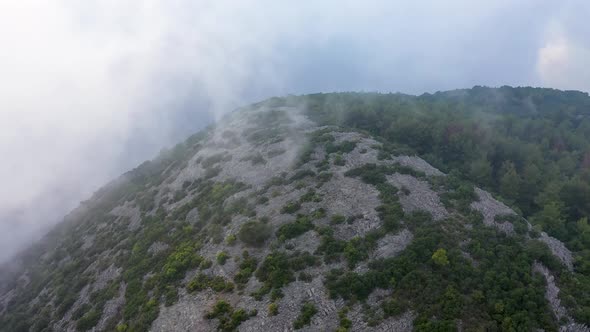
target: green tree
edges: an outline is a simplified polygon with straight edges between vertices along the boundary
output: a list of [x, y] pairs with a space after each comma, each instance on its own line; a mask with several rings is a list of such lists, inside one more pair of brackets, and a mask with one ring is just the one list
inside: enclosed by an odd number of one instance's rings
[[565, 226], [565, 221], [562, 215], [562, 203], [554, 201], [548, 203], [544, 206], [542, 211], [536, 215], [534, 220], [543, 227], [543, 230], [563, 240], [567, 233]]
[[522, 181], [519, 194], [518, 201], [521, 202], [520, 206], [524, 213], [527, 214], [534, 210], [534, 201], [535, 197], [541, 188], [542, 180], [542, 174], [539, 168], [534, 164], [530, 163], [525, 166], [523, 172]]
[[472, 162], [470, 166], [469, 173], [470, 177], [479, 184], [485, 186], [489, 186], [492, 182], [492, 175], [493, 169], [489, 161], [484, 156]]
[[449, 261], [447, 255], [447, 251], [442, 248], [437, 249], [432, 256], [432, 261], [433, 259], [434, 263], [440, 266], [444, 266], [449, 264]]
[[510, 161], [505, 161], [502, 165], [500, 170], [499, 189], [501, 196], [513, 202], [511, 203], [515, 202], [518, 197], [520, 186], [521, 180], [518, 174], [514, 164]]

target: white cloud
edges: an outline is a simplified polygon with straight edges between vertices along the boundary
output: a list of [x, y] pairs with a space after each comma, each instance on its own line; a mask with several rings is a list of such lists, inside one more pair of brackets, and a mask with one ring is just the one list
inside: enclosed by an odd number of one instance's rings
[[577, 90], [590, 91], [590, 45], [588, 36], [584, 36], [583, 39], [575, 38], [578, 32], [568, 29], [568, 18], [572, 16], [567, 15], [554, 20], [547, 25], [543, 45], [539, 48], [536, 66], [536, 70], [542, 85], [556, 88]]
[[[25, 243], [104, 183], [141, 159], [150, 158], [159, 148], [172, 142], [178, 127], [178, 105], [185, 101], [207, 106], [217, 115], [253, 99], [280, 94], [338, 90], [397, 90], [413, 93], [481, 84], [547, 84], [577, 88], [587, 87], [587, 40], [571, 38], [568, 31], [560, 38], [549, 38], [537, 55], [537, 40], [558, 5], [540, 7], [537, 1], [433, 1], [402, 2], [394, 1], [311, 1], [287, 2], [264, 0], [229, 1], [149, 0], [142, 1], [0, 0], [0, 184], [0, 261]], [[128, 157], [135, 150], [146, 151], [141, 154]], [[541, 78], [532, 80], [535, 73]]]

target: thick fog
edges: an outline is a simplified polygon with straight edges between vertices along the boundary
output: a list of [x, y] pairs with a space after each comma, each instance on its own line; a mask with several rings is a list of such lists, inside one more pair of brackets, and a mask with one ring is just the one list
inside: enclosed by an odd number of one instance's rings
[[44, 1], [0, 1], [0, 186], [0, 261], [5, 260], [42, 234], [101, 185], [217, 119], [221, 114], [244, 104], [275, 95], [351, 90], [419, 93], [481, 85], [530, 85], [590, 91], [590, 82], [590, 4], [585, 0], [553, 2], [532, 0], [514, 1], [385, 1], [171, 1], [76, 1], [66, 0]]

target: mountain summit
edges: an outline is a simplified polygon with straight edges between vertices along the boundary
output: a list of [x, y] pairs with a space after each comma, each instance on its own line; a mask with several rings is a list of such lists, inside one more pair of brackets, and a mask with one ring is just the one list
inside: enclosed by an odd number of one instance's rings
[[68, 215], [46, 238], [2, 267], [0, 290], [0, 331], [288, 331], [589, 331], [590, 318], [590, 232], [586, 191], [590, 164], [590, 99], [587, 94], [544, 89], [476, 87], [472, 89], [416, 96], [397, 94], [322, 94], [275, 98], [232, 112], [219, 122], [106, 185]]

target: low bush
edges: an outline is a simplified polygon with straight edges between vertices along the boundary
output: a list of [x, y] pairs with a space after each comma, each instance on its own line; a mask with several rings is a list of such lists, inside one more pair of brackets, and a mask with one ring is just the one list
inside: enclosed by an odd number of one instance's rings
[[242, 225], [238, 233], [238, 238], [246, 244], [254, 247], [258, 247], [262, 246], [271, 235], [271, 227], [264, 223], [257, 221], [248, 221]]
[[224, 265], [229, 257], [229, 255], [224, 251], [220, 251], [216, 256], [217, 263], [220, 265]]
[[235, 288], [232, 282], [226, 281], [222, 276], [216, 276], [212, 277], [202, 273], [200, 273], [192, 279], [187, 285], [187, 290], [190, 292], [201, 291], [207, 288], [211, 288], [216, 292], [230, 292]]
[[288, 223], [280, 226], [276, 234], [279, 239], [289, 239], [297, 237], [312, 229], [314, 227], [309, 217], [302, 215], [298, 215], [295, 222]]
[[235, 331], [241, 323], [249, 319], [252, 316], [242, 308], [238, 309], [234, 309], [229, 303], [224, 300], [219, 300], [214, 306], [212, 311], [206, 313], [205, 318], [208, 319], [218, 319], [219, 322], [218, 329], [220, 331], [226, 332]]
[[289, 202], [281, 208], [281, 213], [286, 214], [292, 214], [296, 212], [301, 208], [301, 204], [299, 202], [295, 201], [296, 202]]
[[309, 325], [311, 322], [312, 317], [317, 313], [317, 309], [314, 304], [310, 303], [305, 303], [302, 307], [299, 315], [294, 322], [293, 325], [295, 329], [300, 329], [307, 325]]
[[269, 316], [275, 316], [279, 313], [278, 309], [278, 305], [277, 304], [273, 302], [274, 303], [269, 304], [268, 309]]

